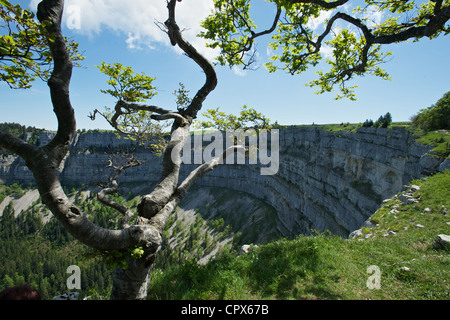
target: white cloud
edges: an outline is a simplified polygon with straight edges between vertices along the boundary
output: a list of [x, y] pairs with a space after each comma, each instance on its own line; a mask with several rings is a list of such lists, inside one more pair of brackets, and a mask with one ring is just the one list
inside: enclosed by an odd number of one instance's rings
[[323, 25], [326, 20], [330, 18], [333, 12], [334, 11], [330, 10], [328, 11], [321, 11], [318, 17], [310, 20], [308, 22], [307, 27], [313, 30], [316, 30]]
[[324, 58], [328, 59], [332, 59], [333, 57], [333, 48], [330, 46], [326, 44], [322, 44], [321, 49], [320, 47], [320, 52]]
[[126, 41], [128, 49], [142, 49], [142, 48], [139, 43], [140, 41], [140, 37], [139, 35], [135, 35], [129, 32], [128, 35], [128, 37]]
[[374, 26], [379, 25], [382, 21], [384, 13], [374, 6], [369, 6], [366, 11], [362, 18], [367, 20], [366, 22], [369, 28], [373, 28]]
[[235, 75], [239, 76], [243, 76], [242, 77], [246, 75], [247, 73], [247, 71], [245, 70], [242, 69], [244, 68], [237, 66], [233, 66], [232, 68], [232, 72], [233, 71]]
[[[65, 0], [65, 7], [66, 11], [63, 20], [63, 25], [72, 29], [76, 32], [93, 37], [98, 36], [105, 29], [115, 31], [126, 36], [126, 43], [129, 49], [137, 49], [145, 46], [152, 48], [156, 44], [169, 45], [168, 36], [159, 29], [155, 22], [164, 22], [168, 17], [166, 0], [134, 0], [130, 1], [118, 0]], [[201, 31], [200, 22], [210, 13], [214, 6], [212, 0], [185, 0], [177, 3], [176, 20], [181, 29], [185, 29], [183, 36], [208, 58], [212, 59], [215, 55], [212, 50], [205, 48], [205, 40], [197, 38], [196, 35]], [[40, 0], [30, 0], [30, 7], [36, 8]], [[78, 10], [68, 10], [71, 8], [78, 8]], [[80, 16], [74, 17], [77, 11]], [[74, 24], [80, 26], [73, 29]], [[79, 24], [74, 23], [78, 18]]]

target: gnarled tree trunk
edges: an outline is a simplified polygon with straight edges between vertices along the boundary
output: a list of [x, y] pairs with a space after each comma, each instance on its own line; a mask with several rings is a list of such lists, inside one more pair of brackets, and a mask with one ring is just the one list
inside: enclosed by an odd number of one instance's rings
[[[0, 146], [9, 149], [22, 157], [33, 174], [43, 202], [60, 222], [76, 239], [90, 247], [102, 250], [123, 250], [140, 246], [145, 252], [139, 260], [130, 258], [127, 269], [117, 268], [114, 271], [111, 299], [146, 299], [150, 277], [150, 270], [161, 244], [163, 231], [169, 216], [195, 181], [205, 173], [215, 168], [221, 162], [219, 157], [198, 167], [183, 182], [179, 182], [182, 146], [189, 135], [189, 128], [209, 93], [216, 87], [217, 79], [213, 66], [183, 38], [175, 19], [175, 11], [177, 0], [168, 1], [168, 11], [169, 17], [165, 24], [172, 44], [177, 45], [202, 69], [206, 76], [205, 82], [187, 108], [181, 111], [170, 111], [159, 107], [140, 105], [119, 101], [115, 108], [116, 118], [125, 112], [148, 110], [153, 112], [152, 119], [156, 121], [173, 119], [170, 139], [163, 158], [162, 173], [158, 184], [150, 194], [144, 196], [137, 209], [138, 221], [135, 225], [128, 225], [128, 220], [134, 214], [106, 197], [117, 189], [117, 184], [113, 180], [113, 187], [103, 190], [99, 194], [100, 201], [116, 209], [124, 215], [122, 229], [118, 230], [109, 230], [93, 224], [81, 210], [73, 204], [63, 191], [58, 175], [58, 167], [65, 156], [76, 131], [75, 113], [70, 101], [69, 88], [73, 65], [61, 30], [61, 26], [64, 4], [64, 0], [43, 0], [38, 6], [38, 18], [40, 22], [51, 21], [47, 28], [49, 40], [48, 45], [52, 54], [54, 65], [51, 77], [48, 82], [54, 111], [58, 121], [58, 130], [54, 139], [44, 146], [33, 146], [9, 134], [0, 132]], [[223, 156], [227, 153], [243, 149], [232, 147], [225, 152]]]

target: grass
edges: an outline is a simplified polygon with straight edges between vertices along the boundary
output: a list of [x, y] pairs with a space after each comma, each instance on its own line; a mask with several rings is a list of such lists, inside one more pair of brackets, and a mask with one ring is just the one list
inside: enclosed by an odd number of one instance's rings
[[[334, 299], [412, 299], [416, 300], [429, 299], [450, 300], [450, 255], [448, 250], [435, 250], [432, 244], [436, 234], [450, 234], [450, 216], [444, 214], [444, 209], [450, 210], [450, 171], [412, 182], [422, 188], [414, 194], [421, 201], [413, 205], [403, 205], [395, 197], [383, 205], [371, 218], [378, 226], [371, 228], [365, 228], [361, 238], [350, 240], [324, 233], [317, 234], [313, 236], [300, 236], [293, 240], [280, 240], [268, 243], [255, 248], [249, 254], [239, 254], [235, 252], [224, 252], [205, 265], [200, 266], [192, 259], [164, 270], [154, 270], [148, 299]], [[380, 279], [380, 289], [368, 289], [367, 282], [372, 273], [368, 273], [368, 266], [376, 265], [381, 272]], [[390, 213], [395, 206], [397, 213]], [[396, 233], [387, 236], [389, 230]], [[418, 223], [424, 227], [417, 228]], [[404, 267], [410, 268], [407, 272]]]
[[427, 133], [418, 139], [417, 138], [417, 142], [420, 143], [435, 146], [431, 151], [435, 152], [438, 157], [445, 157], [449, 156], [450, 152], [450, 134], [445, 132], [437, 131], [433, 131]]
[[339, 124], [322, 124], [302, 125], [297, 125], [294, 127], [314, 127], [319, 128], [326, 131], [335, 132], [345, 131], [350, 132], [356, 132], [356, 128], [357, 129], [363, 126], [362, 125], [361, 123], [352, 123], [354, 124], [346, 123], [343, 123]]
[[[411, 132], [416, 138], [416, 141], [421, 144], [430, 145], [434, 147], [431, 151], [438, 157], [444, 158], [450, 156], [450, 136], [449, 131], [436, 131], [424, 132], [423, 130], [416, 128], [412, 126], [411, 122], [394, 122], [386, 129], [397, 128], [405, 128]], [[339, 124], [303, 125], [305, 127], [309, 127], [313, 126], [321, 129], [326, 131], [335, 132], [345, 131], [350, 132], [356, 132], [356, 130], [362, 127], [361, 123], [343, 123]]]

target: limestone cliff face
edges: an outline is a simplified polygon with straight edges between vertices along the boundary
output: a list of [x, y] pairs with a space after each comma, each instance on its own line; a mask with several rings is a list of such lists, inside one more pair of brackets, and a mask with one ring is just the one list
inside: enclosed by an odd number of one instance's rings
[[[329, 230], [333, 233], [345, 236], [362, 225], [365, 220], [378, 208], [384, 198], [388, 198], [401, 191], [402, 187], [413, 179], [438, 169], [442, 160], [437, 161], [425, 155], [431, 147], [416, 143], [405, 129], [360, 128], [356, 133], [344, 132], [331, 132], [312, 127], [292, 127], [280, 131], [279, 137], [280, 147], [279, 172], [274, 175], [261, 175], [259, 165], [224, 165], [207, 174], [197, 182], [201, 185], [211, 187], [224, 187], [248, 193], [261, 199], [274, 208], [277, 213], [277, 229], [286, 237], [302, 234], [309, 234], [313, 230], [323, 231]], [[61, 179], [66, 184], [95, 184], [99, 181], [104, 181], [110, 172], [106, 169], [107, 155], [130, 147], [132, 142], [125, 139], [118, 139], [113, 133], [101, 132], [78, 133], [74, 139], [69, 153], [61, 167]], [[136, 157], [144, 162], [141, 166], [127, 171], [121, 176], [121, 182], [145, 182], [150, 186], [155, 183], [159, 175], [161, 159], [141, 148], [137, 150]], [[16, 182], [32, 183], [33, 177], [21, 159], [10, 156], [0, 159], [0, 179], [8, 183]], [[181, 176], [188, 174], [197, 165], [184, 165]], [[43, 133], [39, 143], [45, 143], [52, 138], [52, 133]]]
[[403, 185], [427, 172], [436, 168], [420, 166], [421, 160], [431, 147], [416, 144], [406, 130], [396, 129], [391, 130], [368, 128], [361, 129], [356, 133], [342, 132], [334, 133], [311, 127], [303, 128], [289, 128], [280, 132], [280, 166], [278, 174], [271, 176], [261, 176], [258, 167], [250, 165], [240, 166], [222, 166], [205, 176], [200, 183], [208, 185], [223, 186], [250, 193], [264, 200], [275, 208], [278, 214], [278, 228], [285, 235], [308, 234], [314, 229], [320, 231], [329, 230], [333, 233], [345, 236], [358, 227], [378, 208], [383, 199], [388, 198], [401, 191]]

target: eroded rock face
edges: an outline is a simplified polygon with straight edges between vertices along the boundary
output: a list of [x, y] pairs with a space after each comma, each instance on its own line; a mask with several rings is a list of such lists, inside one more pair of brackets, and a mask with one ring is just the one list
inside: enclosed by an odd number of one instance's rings
[[384, 198], [388, 198], [401, 191], [403, 185], [422, 175], [423, 168], [419, 164], [420, 157], [428, 151], [429, 147], [416, 144], [406, 130], [392, 130], [368, 128], [360, 129], [357, 133], [341, 132], [336, 133], [310, 128], [290, 128], [280, 132], [280, 171], [274, 176], [261, 176], [258, 167], [249, 165], [241, 166], [232, 166], [226, 165], [203, 177], [200, 183], [212, 186], [222, 186], [248, 192], [264, 200], [276, 209], [278, 216], [278, 228], [286, 236], [310, 233], [312, 229], [322, 231], [329, 230], [333, 233], [346, 236], [352, 231], [360, 227], [379, 206]]
[[[327, 230], [346, 237], [352, 231], [360, 227], [379, 206], [383, 199], [389, 198], [401, 191], [403, 185], [415, 178], [444, 166], [443, 159], [430, 161], [425, 156], [431, 147], [416, 143], [406, 130], [399, 128], [390, 130], [378, 128], [361, 128], [356, 133], [344, 132], [331, 132], [312, 127], [291, 127], [280, 131], [279, 137], [280, 149], [278, 174], [272, 175], [261, 175], [260, 166], [248, 164], [240, 165], [222, 165], [200, 179], [197, 184], [206, 186], [227, 188], [248, 193], [263, 200], [277, 211], [277, 229], [286, 237], [302, 234], [310, 234], [312, 230], [323, 231]], [[77, 133], [67, 156], [60, 169], [62, 182], [66, 184], [95, 184], [99, 181], [105, 181], [110, 172], [106, 168], [108, 153], [129, 148], [132, 144], [131, 140], [118, 139], [114, 133], [102, 132]], [[136, 151], [136, 158], [142, 160], [142, 166], [125, 171], [120, 178], [121, 182], [145, 183], [150, 185], [158, 180], [161, 159], [142, 148]], [[17, 182], [32, 183], [33, 177], [20, 158], [9, 156], [0, 159], [0, 179], [8, 183]], [[184, 165], [181, 174], [182, 178], [198, 165]], [[43, 132], [40, 140], [42, 144], [52, 138], [52, 133]]]

